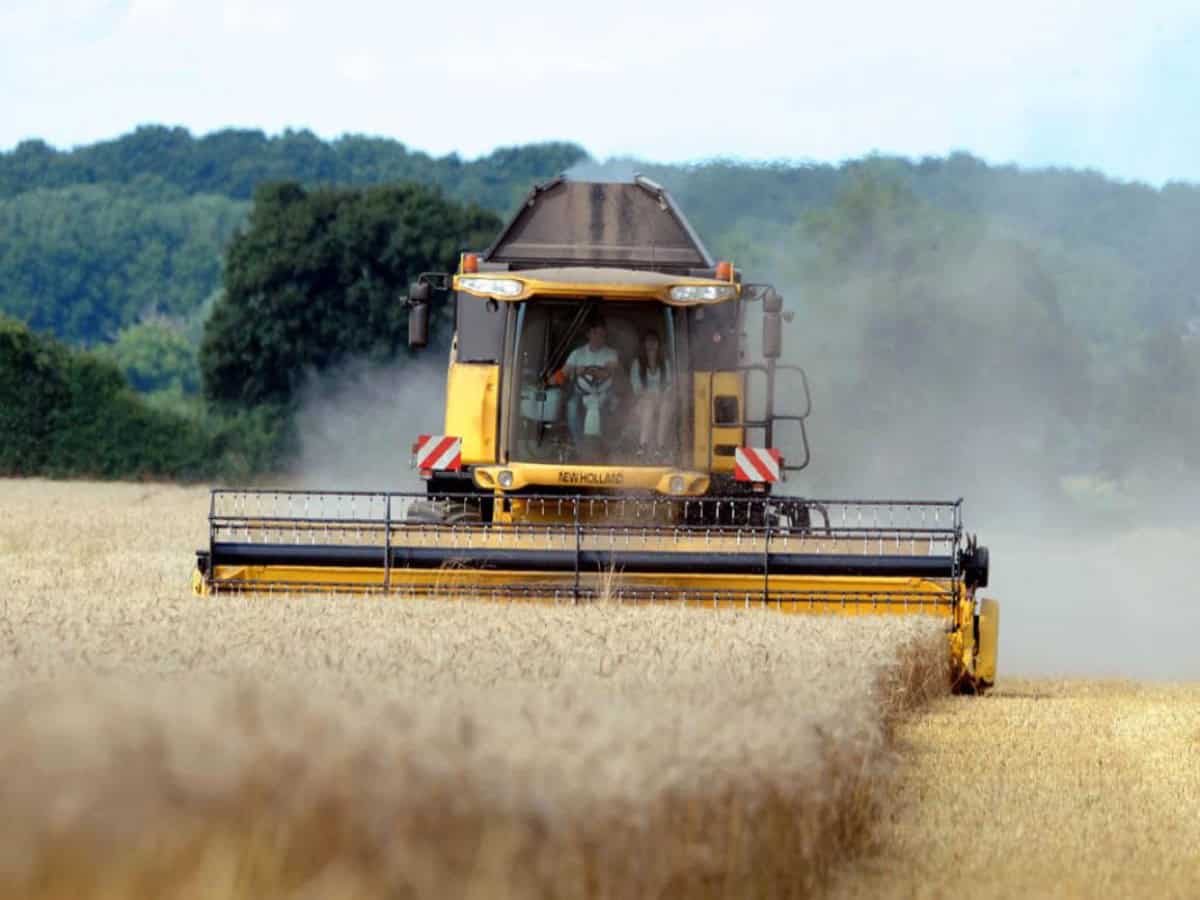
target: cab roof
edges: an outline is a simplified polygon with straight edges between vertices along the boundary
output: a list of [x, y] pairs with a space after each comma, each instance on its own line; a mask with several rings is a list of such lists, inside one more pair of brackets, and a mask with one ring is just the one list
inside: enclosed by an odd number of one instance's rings
[[638, 175], [632, 183], [569, 181], [562, 177], [535, 187], [489, 249], [481, 257], [490, 266], [512, 270], [568, 266], [617, 267], [688, 275], [694, 270], [712, 269], [714, 261], [706, 248], [663, 187]]

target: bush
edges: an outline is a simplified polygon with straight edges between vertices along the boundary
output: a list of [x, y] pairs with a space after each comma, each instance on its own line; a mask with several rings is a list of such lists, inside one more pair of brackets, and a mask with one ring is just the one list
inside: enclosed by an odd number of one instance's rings
[[62, 375], [66, 353], [61, 345], [38, 338], [22, 323], [0, 314], [0, 436], [0, 473], [14, 475], [31, 475], [44, 471], [48, 464], [54, 411], [66, 405], [68, 396]]
[[0, 315], [0, 459], [0, 476], [81, 476], [115, 478], [167, 477], [188, 479], [245, 476], [271, 468], [287, 446], [288, 416], [278, 409], [269, 407], [228, 418], [211, 417], [200, 410], [189, 414], [180, 407], [149, 403], [132, 388], [113, 361], [96, 353], [71, 350], [55, 340], [35, 334], [24, 324]]

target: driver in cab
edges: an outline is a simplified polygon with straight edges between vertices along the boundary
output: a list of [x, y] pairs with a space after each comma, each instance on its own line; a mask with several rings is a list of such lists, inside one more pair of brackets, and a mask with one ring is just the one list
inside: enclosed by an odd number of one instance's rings
[[567, 410], [568, 425], [572, 438], [577, 442], [585, 437], [599, 437], [605, 432], [604, 421], [611, 408], [613, 380], [620, 368], [619, 358], [616, 350], [607, 344], [607, 329], [603, 318], [596, 318], [590, 323], [587, 333], [587, 342], [571, 352], [562, 368], [568, 383], [573, 386], [573, 394]]

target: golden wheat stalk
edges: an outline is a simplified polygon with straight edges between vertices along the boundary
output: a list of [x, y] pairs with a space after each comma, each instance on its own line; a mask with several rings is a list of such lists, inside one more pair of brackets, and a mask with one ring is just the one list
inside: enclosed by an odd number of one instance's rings
[[[21, 897], [506, 896], [657, 897], [801, 896], [868, 840], [880, 815], [891, 765], [888, 733], [897, 716], [946, 689], [944, 638], [935, 624], [918, 619], [842, 620], [785, 616], [770, 612], [640, 608], [611, 603], [551, 607], [336, 597], [193, 598], [186, 582], [189, 547], [203, 539], [204, 493], [173, 488], [0, 482], [10, 518], [0, 525], [0, 581], [13, 585], [6, 616], [12, 640], [0, 650], [0, 722], [0, 893]], [[65, 565], [59, 535], [72, 534], [71, 566]]]

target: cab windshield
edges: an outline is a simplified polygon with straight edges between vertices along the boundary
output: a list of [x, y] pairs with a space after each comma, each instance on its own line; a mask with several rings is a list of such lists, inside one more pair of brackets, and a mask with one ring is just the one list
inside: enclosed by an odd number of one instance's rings
[[515, 408], [510, 417], [510, 459], [527, 462], [627, 465], [676, 465], [679, 455], [680, 392], [678, 388], [675, 317], [673, 308], [657, 302], [623, 302], [573, 299], [527, 301], [517, 310]]

